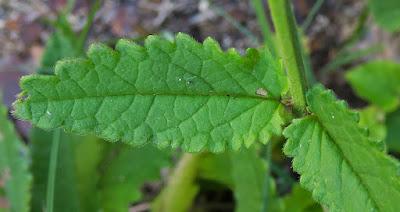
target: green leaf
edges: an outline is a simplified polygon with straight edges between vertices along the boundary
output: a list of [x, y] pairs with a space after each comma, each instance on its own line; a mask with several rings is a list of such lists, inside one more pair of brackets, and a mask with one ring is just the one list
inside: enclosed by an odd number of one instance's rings
[[370, 10], [371, 10], [374, 17], [377, 23], [382, 27], [387, 30], [392, 32], [397, 30], [400, 29], [400, 1], [396, 0], [368, 0]]
[[315, 202], [312, 198], [310, 192], [301, 188], [300, 185], [297, 184], [293, 186], [291, 193], [290, 193], [283, 198], [284, 204], [285, 207], [283, 211], [288, 212], [321, 212], [323, 211], [320, 205]]
[[[84, 137], [61, 133], [61, 137], [58, 155], [58, 160], [56, 175], [54, 197], [54, 211], [97, 211], [99, 206], [99, 197], [96, 197], [97, 190], [97, 186], [99, 182], [98, 167], [103, 158], [102, 157], [105, 143], [96, 139], [89, 137]], [[49, 132], [34, 128], [31, 135], [32, 165], [31, 170], [34, 176], [33, 183], [33, 188], [32, 211], [43, 211], [46, 205], [46, 195], [48, 172], [53, 132]]]
[[29, 153], [27, 148], [23, 144], [18, 137], [13, 125], [8, 119], [8, 109], [3, 105], [0, 99], [0, 180], [4, 185], [4, 190], [10, 211], [15, 212], [25, 212], [29, 211], [29, 202], [31, 197], [30, 193], [31, 179], [32, 178], [28, 170]]
[[[80, 211], [99, 211], [101, 207], [101, 200], [99, 190], [99, 186], [102, 176], [99, 170], [101, 166], [102, 168], [104, 158], [105, 158], [107, 150], [111, 149], [111, 146], [107, 143], [92, 136], [87, 136], [83, 137], [79, 137], [78, 139], [72, 139], [69, 142], [75, 141], [73, 154], [69, 156], [74, 158], [75, 176], [79, 198], [80, 207]], [[67, 134], [71, 138], [74, 136]], [[60, 151], [64, 151], [61, 148]]]
[[234, 188], [233, 187], [236, 204], [235, 212], [262, 211], [263, 201], [263, 195], [264, 179], [266, 171], [266, 165], [262, 159], [258, 157], [254, 149], [242, 150], [238, 152], [231, 152], [232, 172], [232, 176]]
[[[150, 145], [139, 148], [133, 148], [130, 146], [124, 145], [116, 149], [117, 152], [112, 151], [111, 154], [118, 154], [108, 162], [103, 163], [105, 173], [101, 176], [100, 187], [101, 205], [103, 211], [112, 211], [116, 212], [121, 211], [128, 211], [130, 205], [141, 199], [141, 187], [146, 182], [159, 180], [161, 168], [169, 166], [169, 154]], [[109, 160], [106, 157], [105, 160]]]
[[375, 104], [383, 109], [387, 111], [392, 111], [398, 107], [400, 102], [400, 64], [395, 63], [388, 61], [373, 61], [361, 65], [347, 72], [346, 77], [357, 94], [371, 103]]
[[[77, 189], [77, 184], [74, 176], [75, 172], [74, 167], [73, 148], [73, 141], [69, 137], [62, 133], [59, 146], [54, 191], [54, 199], [53, 203], [55, 211], [79, 211], [79, 197]], [[32, 164], [31, 169], [33, 176], [33, 186], [32, 190], [33, 194], [32, 203], [32, 211], [43, 211], [46, 207], [46, 195], [49, 169], [50, 153], [53, 135], [53, 132], [49, 132], [34, 128], [30, 137], [31, 139]]]
[[[56, 175], [54, 206], [54, 211], [96, 211], [100, 210], [109, 211], [127, 211], [130, 203], [137, 201], [141, 197], [140, 193], [140, 189], [144, 182], [158, 179], [160, 170], [168, 161], [167, 154], [150, 146], [146, 146], [142, 148], [129, 148], [125, 145], [112, 145], [100, 140], [88, 136], [84, 137], [62, 133], [58, 156], [58, 167]], [[32, 145], [33, 163], [32, 170], [34, 175], [33, 198], [32, 205], [33, 211], [42, 211], [45, 206], [47, 179], [51, 144], [52, 132], [45, 132], [38, 129], [34, 129], [32, 137]]]
[[386, 121], [387, 133], [386, 142], [388, 146], [389, 150], [395, 151], [400, 154], [400, 109], [399, 109], [394, 112], [387, 114]]
[[281, 66], [265, 51], [248, 50], [246, 56], [242, 57], [234, 50], [224, 53], [215, 41], [208, 39], [201, 45], [188, 36], [183, 34], [178, 34], [174, 43], [151, 35], [146, 39], [144, 48], [126, 40], [120, 40], [114, 51], [101, 44], [92, 45], [88, 53], [89, 59], [67, 60], [56, 64], [56, 76], [36, 75], [25, 77], [21, 80], [22, 94], [15, 104], [16, 113], [19, 118], [30, 121], [39, 127], [46, 129], [60, 127], [79, 134], [94, 134], [111, 141], [121, 140], [134, 145], [140, 145], [151, 142], [161, 147], [182, 147], [185, 151], [195, 152], [206, 150], [221, 152], [228, 148], [239, 149], [242, 145], [249, 146], [257, 140], [266, 143], [272, 135], [280, 135], [283, 120], [280, 115], [283, 106], [278, 102], [280, 95], [286, 91], [286, 83]]
[[293, 157], [293, 168], [301, 174], [300, 182], [307, 189], [313, 192], [313, 197], [332, 211], [400, 211], [400, 206], [397, 202], [400, 198], [400, 188], [399, 163], [378, 148], [377, 142], [371, 140], [367, 137], [366, 132], [357, 126], [358, 116], [349, 110], [343, 101], [338, 102], [332, 93], [320, 86], [316, 86], [308, 92], [307, 99], [310, 109], [315, 114], [304, 118], [295, 120], [283, 133], [288, 139], [283, 151], [289, 156]]

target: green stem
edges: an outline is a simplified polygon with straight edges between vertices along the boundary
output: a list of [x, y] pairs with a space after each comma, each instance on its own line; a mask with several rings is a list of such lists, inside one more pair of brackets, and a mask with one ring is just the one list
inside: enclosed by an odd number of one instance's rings
[[273, 40], [273, 32], [272, 34], [270, 25], [267, 20], [265, 13], [264, 6], [262, 0], [252, 0], [251, 2], [254, 9], [256, 13], [257, 19], [261, 29], [263, 35], [264, 41], [264, 45], [267, 45], [271, 53], [274, 57], [276, 56], [276, 52], [275, 47]]
[[53, 132], [53, 137], [50, 155], [49, 169], [48, 174], [47, 192], [46, 197], [47, 200], [46, 204], [47, 212], [53, 212], [54, 206], [54, 192], [56, 176], [57, 168], [57, 163], [59, 147], [61, 131], [58, 129]]
[[89, 12], [85, 25], [80, 34], [78, 40], [78, 46], [77, 46], [79, 50], [83, 50], [85, 45], [86, 40], [91, 26], [94, 20], [95, 15], [101, 6], [102, 0], [95, 0], [95, 1], [92, 7], [90, 8]]
[[162, 192], [155, 202], [153, 206], [152, 211], [156, 212], [167, 211], [189, 211], [191, 205], [199, 189], [198, 185], [195, 182], [197, 176], [198, 164], [199, 159], [201, 156], [201, 154], [193, 154], [185, 153], [181, 158], [179, 162], [173, 172], [169, 177], [167, 185]]
[[289, 0], [269, 0], [269, 4], [276, 33], [279, 42], [282, 55], [285, 64], [287, 68], [287, 72], [289, 81], [289, 87], [292, 97], [293, 104], [296, 114], [299, 115], [304, 114], [306, 105], [305, 94], [307, 87], [304, 64], [302, 56], [301, 47], [298, 36], [298, 33], [293, 12]]

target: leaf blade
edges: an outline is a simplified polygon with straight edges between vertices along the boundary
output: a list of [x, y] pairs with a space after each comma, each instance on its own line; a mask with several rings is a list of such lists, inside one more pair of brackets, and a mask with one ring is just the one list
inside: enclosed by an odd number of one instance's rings
[[88, 53], [89, 60], [84, 59], [60, 62], [56, 67], [56, 76], [31, 76], [21, 79], [21, 85], [24, 95], [28, 95], [27, 99], [20, 98], [15, 105], [17, 116], [26, 120], [30, 120], [36, 125], [45, 129], [63, 126], [66, 130], [82, 134], [92, 133], [112, 141], [119, 140], [138, 145], [152, 141], [163, 147], [170, 146], [183, 148], [187, 151], [195, 152], [206, 149], [216, 152], [220, 152], [227, 148], [237, 149], [244, 145], [249, 146], [258, 138], [265, 143], [274, 134], [280, 134], [283, 121], [280, 115], [282, 107], [278, 100], [280, 95], [287, 90], [281, 67], [272, 60], [272, 56], [267, 52], [258, 52], [250, 49], [245, 57], [241, 57], [235, 51], [222, 52], [215, 41], [208, 39], [201, 45], [187, 35], [178, 34], [175, 42], [170, 42], [151, 35], [142, 47], [125, 40], [121, 40], [114, 51], [103, 45], [93, 45]]
[[[293, 168], [302, 175], [300, 182], [305, 187], [313, 192], [313, 197], [318, 201], [327, 206], [333, 211], [364, 211], [368, 210], [391, 211], [399, 211], [399, 205], [395, 203], [400, 197], [399, 163], [380, 150], [375, 142], [370, 140], [362, 129], [358, 127], [356, 114], [351, 112], [343, 102], [337, 102], [333, 94], [319, 86], [310, 91], [307, 96], [311, 111], [315, 114], [302, 119], [297, 119], [285, 130], [284, 135], [289, 139], [284, 149], [285, 154], [293, 157]], [[390, 195], [382, 195], [383, 192]]]
[[[251, 149], [239, 151], [240, 152], [232, 152], [230, 155], [231, 165], [232, 169], [231, 173], [233, 182], [233, 188], [235, 199], [236, 204], [235, 209], [236, 212], [255, 211], [263, 211], [263, 191], [264, 183], [266, 183], [264, 179], [267, 168], [265, 163], [257, 154], [254, 148]], [[275, 205], [273, 204], [275, 203], [268, 195], [268, 211], [272, 209]], [[268, 192], [272, 192], [271, 188]]]
[[[76, 137], [75, 137], [62, 133], [60, 142], [59, 151], [57, 162], [58, 160], [57, 166], [59, 167], [56, 171], [56, 177], [54, 189], [54, 200], [53, 202], [54, 210], [59, 211], [79, 211], [79, 195], [77, 187], [78, 184], [75, 178], [74, 156], [72, 157]], [[31, 168], [33, 176], [32, 194], [34, 194], [31, 203], [32, 211], [42, 211], [46, 206], [46, 196], [49, 168], [50, 154], [53, 135], [53, 132], [44, 131], [35, 127], [32, 131], [30, 136], [31, 140], [32, 162]]]

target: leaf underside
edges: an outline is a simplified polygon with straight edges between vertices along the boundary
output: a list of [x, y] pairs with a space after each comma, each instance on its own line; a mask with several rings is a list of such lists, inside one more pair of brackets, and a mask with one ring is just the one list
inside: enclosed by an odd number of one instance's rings
[[57, 62], [55, 76], [32, 75], [21, 79], [22, 94], [15, 104], [15, 113], [19, 118], [30, 121], [36, 126], [46, 129], [61, 127], [68, 131], [80, 134], [93, 134], [112, 141], [120, 140], [133, 145], [140, 145], [151, 142], [160, 147], [180, 147], [189, 152], [205, 150], [220, 152], [227, 148], [238, 149], [243, 145], [249, 146], [258, 139], [265, 144], [273, 134], [280, 135], [283, 120], [280, 115], [282, 107], [278, 100], [287, 88], [282, 68], [266, 51], [259, 52], [253, 49], [248, 50], [244, 58], [232, 49], [224, 53], [213, 39], [206, 39], [203, 44], [198, 43], [188, 36], [179, 33], [173, 43], [156, 36], [148, 36], [143, 47], [126, 40], [119, 40], [115, 51], [101, 44], [92, 45], [88, 53], [88, 59], [77, 59]]
[[307, 100], [314, 115], [295, 120], [289, 127], [285, 129], [284, 134], [289, 140], [283, 149], [285, 153], [293, 158], [293, 168], [302, 175], [300, 181], [304, 187], [313, 192], [313, 196], [316, 200], [325, 205], [332, 211], [400, 211], [399, 201], [400, 197], [399, 165], [395, 160], [388, 156], [378, 147], [377, 142], [369, 140], [365, 131], [357, 126], [357, 114], [350, 112], [344, 102], [338, 102], [332, 93], [318, 86], [308, 92]]

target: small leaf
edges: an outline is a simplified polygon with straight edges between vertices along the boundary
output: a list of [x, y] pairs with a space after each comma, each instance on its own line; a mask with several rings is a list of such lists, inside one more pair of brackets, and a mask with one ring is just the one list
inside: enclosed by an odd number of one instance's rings
[[347, 108], [344, 102], [338, 102], [333, 94], [320, 86], [316, 86], [308, 92], [307, 100], [314, 115], [295, 120], [289, 127], [285, 129], [284, 134], [288, 139], [284, 149], [285, 154], [293, 157], [293, 168], [301, 174], [300, 182], [307, 189], [313, 192], [313, 197], [332, 211], [400, 211], [399, 199], [400, 201], [400, 179], [398, 162], [377, 148], [376, 142], [370, 140], [364, 131], [358, 125], [358, 116]]
[[25, 212], [29, 211], [29, 202], [31, 197], [30, 193], [31, 179], [32, 177], [28, 170], [29, 153], [28, 150], [19, 139], [13, 125], [11, 123], [8, 119], [8, 112], [5, 106], [4, 106], [0, 100], [0, 182], [4, 184], [4, 188], [5, 196], [7, 199], [9, 211]]
[[[41, 128], [48, 129], [60, 127], [79, 134], [94, 134], [111, 141], [121, 140], [134, 145], [140, 145], [151, 142], [161, 147], [182, 147], [185, 151], [195, 152], [206, 150], [221, 152], [228, 148], [239, 149], [242, 145], [249, 146], [257, 140], [266, 143], [272, 135], [280, 135], [283, 122], [280, 113], [283, 107], [279, 102], [280, 95], [286, 91], [286, 82], [281, 68], [268, 52], [251, 50], [243, 57], [233, 50], [224, 53], [215, 41], [208, 39], [201, 45], [187, 35], [178, 34], [174, 43], [155, 36], [149, 36], [146, 40], [144, 48], [126, 40], [119, 40], [115, 52], [102, 44], [92, 45], [88, 54], [89, 59], [80, 59], [63, 61], [56, 64], [56, 76], [36, 75], [25, 77], [21, 80], [22, 94], [15, 104], [16, 114], [19, 118], [30, 121]], [[260, 89], [266, 90], [266, 96], [261, 96], [256, 93]]]
[[387, 111], [392, 111], [398, 107], [400, 102], [400, 65], [389, 61], [374, 61], [359, 66], [347, 72], [346, 77], [357, 94], [371, 103], [375, 104], [383, 109]]
[[400, 29], [400, 1], [396, 0], [369, 0], [369, 8], [370, 8], [375, 19], [378, 24], [385, 29], [392, 32], [397, 30]]

